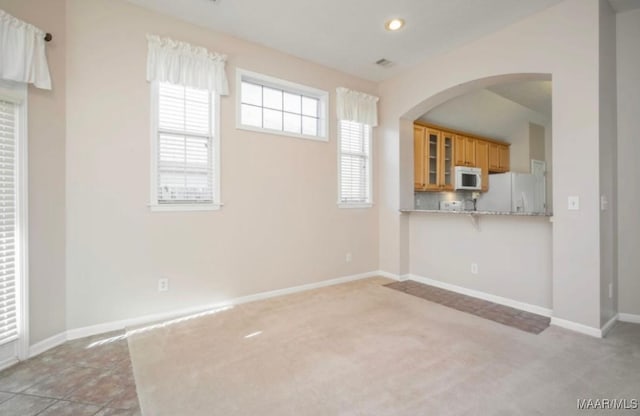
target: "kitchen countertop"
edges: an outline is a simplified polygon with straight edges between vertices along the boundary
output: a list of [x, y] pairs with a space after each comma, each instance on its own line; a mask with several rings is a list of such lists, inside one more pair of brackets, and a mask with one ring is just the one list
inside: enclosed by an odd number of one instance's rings
[[536, 213], [520, 212], [498, 211], [482, 211], [462, 210], [458, 211], [436, 210], [407, 209], [406, 209], [400, 209], [400, 212], [405, 213], [432, 213], [439, 214], [468, 215], [493, 215], [516, 216], [524, 216], [547, 217], [552, 217], [552, 214], [546, 213]]

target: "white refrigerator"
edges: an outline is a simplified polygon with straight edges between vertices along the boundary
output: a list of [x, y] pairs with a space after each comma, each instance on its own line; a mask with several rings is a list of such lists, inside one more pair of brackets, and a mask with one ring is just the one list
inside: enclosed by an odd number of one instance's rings
[[501, 174], [493, 174], [489, 175], [489, 190], [481, 195], [477, 202], [477, 210], [484, 211], [518, 212], [537, 213], [544, 213], [546, 209], [545, 177], [531, 174], [509, 172]]

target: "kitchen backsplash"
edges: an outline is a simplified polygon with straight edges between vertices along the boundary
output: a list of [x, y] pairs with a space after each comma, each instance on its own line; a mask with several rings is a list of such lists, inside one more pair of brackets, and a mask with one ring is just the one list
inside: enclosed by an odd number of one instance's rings
[[415, 209], [432, 210], [438, 210], [441, 201], [462, 201], [464, 209], [472, 209], [474, 203], [471, 201], [472, 191], [456, 191], [454, 192], [416, 192], [414, 195]]

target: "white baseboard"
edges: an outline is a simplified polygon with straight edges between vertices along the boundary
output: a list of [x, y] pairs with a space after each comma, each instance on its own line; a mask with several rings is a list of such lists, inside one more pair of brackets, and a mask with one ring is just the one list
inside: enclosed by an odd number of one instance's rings
[[411, 275], [409, 274], [405, 274], [401, 275], [384, 271], [380, 270], [376, 272], [379, 276], [392, 279], [398, 281], [404, 281], [409, 280]]
[[602, 326], [601, 331], [601, 337], [605, 337], [607, 334], [613, 327], [618, 320], [619, 319], [619, 315], [617, 313], [616, 315], [612, 317], [609, 321]]
[[602, 338], [603, 334], [602, 329], [589, 326], [571, 321], [555, 317], [551, 317], [551, 325], [557, 326], [566, 329], [572, 330], [572, 331], [598, 338]]
[[415, 281], [447, 290], [476, 298], [507, 306], [524, 311], [540, 315], [547, 317], [551, 317], [552, 313], [551, 309], [538, 306], [483, 292], [471, 289], [424, 277], [416, 275], [410, 274], [408, 278]]
[[123, 330], [127, 327], [141, 325], [179, 317], [234, 305], [300, 292], [377, 276], [383, 276], [385, 272], [377, 271], [362, 273], [293, 287], [264, 292], [219, 302], [214, 304], [204, 305], [178, 310], [115, 321], [84, 327], [68, 330], [66, 334], [68, 340], [72, 340], [119, 330]]
[[29, 347], [28, 357], [31, 358], [36, 356], [50, 349], [58, 346], [62, 344], [67, 341], [67, 336], [66, 331], [55, 335], [37, 343]]
[[0, 371], [10, 367], [19, 362], [20, 361], [16, 358], [11, 358], [3, 361], [0, 361]]
[[398, 281], [402, 280], [402, 276], [401, 276], [397, 274], [380, 270], [379, 270], [377, 271], [376, 272], [377, 276], [379, 276], [391, 279]]
[[624, 313], [619, 313], [618, 316], [618, 320], [622, 322], [635, 323], [640, 323], [640, 315]]

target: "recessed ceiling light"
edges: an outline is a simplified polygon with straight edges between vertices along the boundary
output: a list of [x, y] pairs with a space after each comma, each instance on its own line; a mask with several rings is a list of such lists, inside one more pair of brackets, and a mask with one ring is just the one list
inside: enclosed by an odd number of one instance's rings
[[399, 18], [389, 19], [385, 24], [385, 28], [390, 31], [396, 31], [400, 29], [404, 26], [404, 20]]

